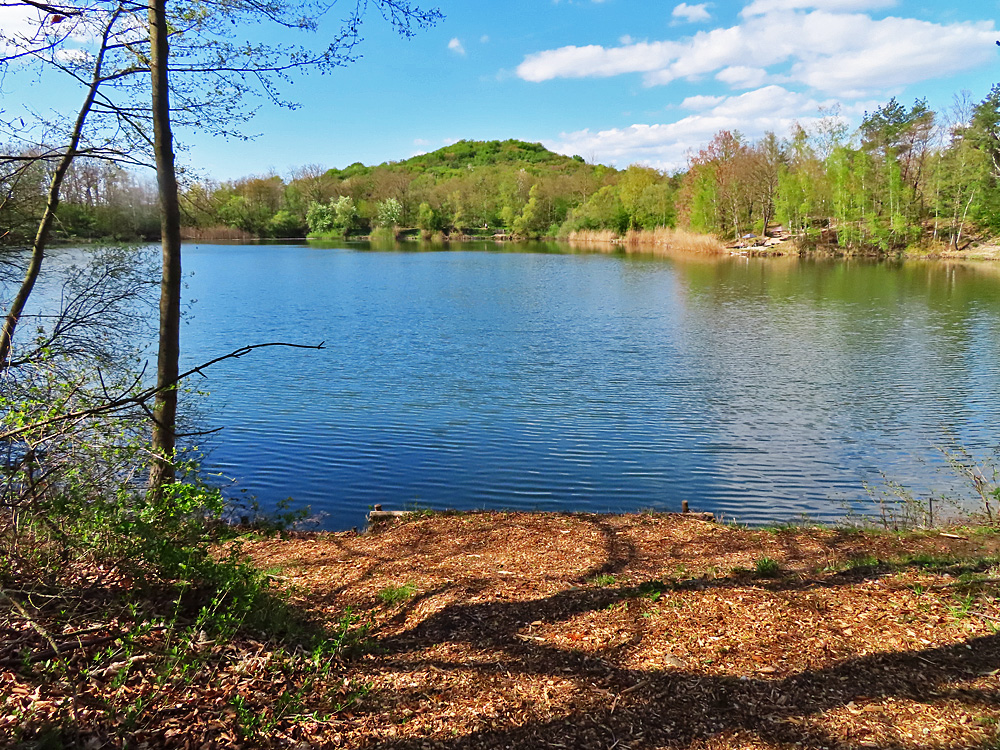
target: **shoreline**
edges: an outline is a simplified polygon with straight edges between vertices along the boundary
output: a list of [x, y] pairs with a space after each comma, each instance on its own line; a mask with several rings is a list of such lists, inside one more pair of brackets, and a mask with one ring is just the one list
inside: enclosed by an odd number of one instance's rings
[[[674, 245], [657, 233], [630, 232], [623, 236], [608, 232], [586, 233], [594, 236], [546, 237], [532, 239], [493, 235], [463, 235], [459, 237], [430, 240], [414, 235], [402, 236], [395, 241], [401, 244], [439, 244], [445, 248], [452, 243], [491, 242], [505, 246], [537, 242], [554, 243], [576, 249], [592, 249], [597, 252], [606, 252], [605, 247], [615, 252], [658, 255], [674, 253], [695, 254], [710, 256], [777, 257], [821, 258], [828, 259], [996, 261], [1000, 260], [1000, 244], [984, 243], [962, 251], [954, 251], [947, 249], [894, 252], [845, 252], [837, 248], [808, 250], [798, 249], [790, 238], [762, 246], [741, 248], [724, 244], [711, 235], [688, 235]], [[341, 241], [373, 242], [369, 236], [351, 236]], [[305, 238], [305, 242], [334, 241], [317, 238]], [[282, 242], [276, 239], [256, 242]], [[299, 237], [288, 240], [303, 241]]]

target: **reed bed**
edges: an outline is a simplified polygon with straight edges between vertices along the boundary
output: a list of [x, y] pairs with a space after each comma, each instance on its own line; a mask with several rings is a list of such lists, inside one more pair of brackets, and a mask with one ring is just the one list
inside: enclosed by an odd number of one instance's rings
[[572, 244], [605, 246], [605, 251], [621, 249], [628, 253], [663, 254], [674, 252], [684, 252], [706, 254], [720, 254], [725, 252], [725, 246], [714, 236], [695, 233], [680, 229], [672, 229], [668, 227], [660, 227], [653, 230], [630, 230], [623, 236], [611, 230], [582, 230], [571, 232], [567, 239]]
[[241, 229], [227, 226], [214, 226], [210, 227], [186, 227], [182, 228], [181, 233], [182, 239], [198, 241], [225, 240], [250, 241], [256, 239], [256, 236]]

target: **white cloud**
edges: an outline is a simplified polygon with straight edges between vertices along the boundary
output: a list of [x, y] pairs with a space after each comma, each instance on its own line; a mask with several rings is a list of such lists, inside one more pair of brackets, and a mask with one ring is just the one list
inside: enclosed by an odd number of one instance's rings
[[35, 38], [41, 24], [40, 19], [42, 14], [33, 8], [22, 5], [18, 5], [11, 7], [0, 7], [0, 36], [7, 40], [16, 40], [14, 46], [0, 39], [0, 55], [14, 55], [23, 42]]
[[683, 108], [697, 111], [707, 109], [716, 105], [723, 101], [726, 97], [720, 96], [696, 95], [684, 99], [680, 106]]
[[[626, 42], [617, 47], [571, 46], [529, 54], [517, 68], [517, 75], [527, 81], [539, 82], [559, 78], [606, 77], [632, 73], [643, 73], [645, 85], [663, 85], [679, 79], [697, 80], [710, 74], [735, 87], [753, 87], [768, 80], [803, 85], [826, 93], [849, 96], [899, 87], [936, 77], [943, 77], [993, 61], [995, 32], [993, 21], [941, 24], [909, 18], [889, 17], [877, 20], [867, 14], [787, 9], [803, 4], [793, 0], [757, 0], [748, 9], [767, 6], [768, 10], [748, 15], [740, 24], [701, 32], [678, 41]], [[886, 5], [875, 0], [813, 0], [809, 5], [861, 6]]]
[[5, 36], [11, 37], [16, 36], [23, 36], [32, 37], [40, 24], [40, 12], [26, 5], [0, 7], [0, 28]]
[[58, 50], [54, 53], [54, 57], [58, 61], [66, 63], [82, 63], [91, 59], [91, 54], [85, 50], [79, 49], [70, 49], [64, 48]]
[[840, 44], [838, 49], [816, 57], [802, 56], [792, 65], [791, 74], [794, 79], [819, 90], [837, 92], [845, 96], [858, 95], [863, 92], [899, 86], [946, 75], [993, 61], [996, 57], [994, 43], [996, 32], [992, 22], [963, 23], [944, 26], [915, 19], [892, 18], [855, 24], [839, 22], [830, 14], [813, 13], [807, 18], [808, 37], [816, 39], [836, 26]]
[[490, 39], [489, 35], [482, 35], [479, 40], [481, 44], [485, 44], [489, 43]]
[[414, 146], [422, 147], [429, 146], [431, 142], [428, 140], [421, 138], [416, 138], [413, 142]]
[[672, 42], [630, 44], [615, 48], [605, 48], [596, 44], [582, 47], [570, 46], [528, 55], [517, 69], [517, 74], [524, 80], [537, 82], [564, 77], [606, 77], [627, 73], [659, 70], [678, 58], [682, 47]]
[[588, 129], [560, 135], [559, 141], [544, 144], [552, 149], [565, 154], [581, 153], [594, 155], [599, 162], [610, 162], [622, 167], [632, 163], [641, 163], [667, 170], [681, 169], [686, 165], [691, 144], [706, 144], [720, 130], [739, 130], [749, 138], [757, 138], [768, 130], [784, 136], [796, 121], [806, 126], [815, 120], [820, 106], [832, 104], [776, 85], [771, 85], [733, 97], [691, 97], [684, 102], [685, 107], [701, 111], [671, 123], [635, 124], [628, 127], [594, 131]]
[[753, 68], [745, 66], [731, 66], [722, 69], [715, 75], [716, 79], [729, 85], [734, 88], [751, 88], [758, 87], [764, 84], [768, 77], [767, 71], [761, 68]]
[[458, 54], [464, 56], [466, 53], [465, 49], [461, 41], [456, 37], [450, 40], [447, 48]]
[[689, 5], [685, 2], [683, 2], [673, 8], [672, 15], [675, 19], [681, 19], [688, 22], [701, 22], [709, 20], [712, 17], [707, 9], [708, 3]]

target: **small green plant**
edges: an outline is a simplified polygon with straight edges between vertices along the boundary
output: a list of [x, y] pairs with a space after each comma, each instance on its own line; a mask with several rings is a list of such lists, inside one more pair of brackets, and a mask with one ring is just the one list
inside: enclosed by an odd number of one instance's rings
[[245, 698], [241, 695], [236, 695], [228, 702], [234, 711], [238, 728], [242, 736], [246, 739], [264, 738], [274, 727], [276, 722], [273, 718], [266, 715], [259, 708], [254, 706]]
[[776, 560], [768, 556], [764, 556], [755, 560], [755, 571], [758, 576], [765, 577], [775, 577], [779, 575], [781, 571], [780, 563]]
[[853, 556], [847, 561], [846, 566], [848, 570], [869, 570], [877, 568], [881, 563], [878, 557], [870, 553]]
[[387, 586], [378, 593], [378, 597], [385, 605], [394, 605], [412, 598], [416, 591], [416, 587], [413, 583], [409, 583], [399, 586]]
[[956, 595], [953, 598], [955, 603], [950, 605], [946, 605], [951, 615], [957, 619], [963, 619], [968, 617], [976, 598], [973, 594], [965, 595]]
[[616, 581], [614, 574], [599, 574], [590, 578], [589, 581], [592, 585], [603, 587], [613, 585]]
[[668, 588], [662, 581], [656, 580], [651, 580], [642, 583], [637, 587], [636, 592], [638, 596], [646, 598], [653, 602], [657, 602]]

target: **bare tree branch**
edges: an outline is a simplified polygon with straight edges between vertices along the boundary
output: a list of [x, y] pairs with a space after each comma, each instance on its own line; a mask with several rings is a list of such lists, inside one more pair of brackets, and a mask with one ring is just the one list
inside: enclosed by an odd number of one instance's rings
[[296, 344], [285, 342], [270, 342], [244, 346], [229, 353], [210, 360], [180, 374], [176, 379], [159, 387], [152, 387], [130, 396], [122, 395], [97, 406], [78, 410], [0, 433], [0, 441], [7, 441], [51, 425], [77, 421], [89, 417], [118, 412], [133, 406], [143, 406], [160, 392], [175, 387], [182, 381], [195, 374], [204, 375], [204, 370], [216, 364], [229, 359], [238, 359], [258, 349], [278, 346], [282, 347], [321, 350], [325, 349], [325, 341], [315, 345]]

